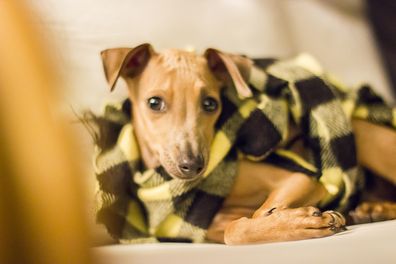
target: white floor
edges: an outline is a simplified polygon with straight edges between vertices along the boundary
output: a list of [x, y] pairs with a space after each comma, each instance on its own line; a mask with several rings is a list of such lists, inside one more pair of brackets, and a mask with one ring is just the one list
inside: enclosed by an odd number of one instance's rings
[[177, 243], [163, 244], [123, 245], [116, 245], [97, 247], [92, 250], [97, 264], [101, 264], [150, 263], [167, 263], [176, 264], [213, 263], [217, 264], [224, 263], [241, 263], [245, 264], [252, 263], [268, 263], [272, 264], [279, 263], [324, 263], [338, 264], [343, 263], [358, 264], [371, 263], [379, 264], [388, 263], [396, 263], [396, 220], [350, 227], [348, 231], [326, 238], [308, 240], [257, 245], [237, 246], [230, 246], [211, 244], [181, 244]]

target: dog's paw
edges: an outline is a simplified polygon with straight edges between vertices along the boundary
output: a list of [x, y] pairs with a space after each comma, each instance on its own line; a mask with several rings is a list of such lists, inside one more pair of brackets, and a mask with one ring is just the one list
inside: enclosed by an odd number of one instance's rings
[[358, 224], [374, 222], [389, 220], [396, 219], [396, 203], [388, 202], [364, 202], [358, 206], [355, 210], [350, 212], [349, 214], [354, 224]]
[[341, 231], [345, 230], [345, 219], [340, 213], [333, 211], [322, 212], [318, 209], [314, 207], [303, 207], [293, 209], [289, 208], [279, 209], [274, 208], [270, 210], [265, 214], [251, 219], [245, 218], [241, 218], [230, 225], [227, 229], [225, 235], [225, 242], [228, 244], [263, 243], [267, 242], [299, 240], [329, 236]]
[[[345, 230], [346, 221], [344, 217], [341, 213], [334, 211], [329, 211], [321, 212], [318, 208], [312, 207], [299, 207], [301, 208], [289, 209], [282, 209], [278, 211], [274, 210], [272, 212], [276, 218], [284, 218], [288, 219], [289, 226], [294, 228], [298, 230], [307, 230], [312, 231], [317, 233], [320, 238], [322, 231], [332, 231], [323, 233], [327, 235]], [[275, 215], [278, 213], [278, 216]]]

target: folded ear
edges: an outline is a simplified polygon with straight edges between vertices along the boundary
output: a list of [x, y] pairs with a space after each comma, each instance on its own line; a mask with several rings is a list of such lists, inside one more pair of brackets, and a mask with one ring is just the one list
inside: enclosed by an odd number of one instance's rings
[[238, 95], [241, 99], [250, 97], [252, 96], [252, 92], [249, 87], [248, 83], [250, 72], [253, 62], [249, 59], [245, 57], [225, 53], [215, 49], [210, 48], [205, 51], [205, 56], [208, 62], [209, 67], [217, 78], [224, 82], [228, 85], [233, 85], [237, 91]]
[[154, 52], [150, 44], [145, 43], [134, 48], [117, 48], [107, 49], [101, 52], [102, 59], [105, 75], [110, 87], [111, 91], [113, 90], [119, 77], [133, 77], [139, 74], [143, 69]]

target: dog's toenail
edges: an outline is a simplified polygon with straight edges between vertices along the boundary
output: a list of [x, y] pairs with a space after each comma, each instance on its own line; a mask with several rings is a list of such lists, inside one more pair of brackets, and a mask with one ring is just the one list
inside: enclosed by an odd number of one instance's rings
[[335, 226], [331, 226], [330, 229], [331, 231], [335, 232], [339, 229]]
[[322, 212], [318, 211], [314, 211], [316, 212], [313, 212], [313, 216], [318, 217], [322, 216]]
[[343, 219], [344, 218], [342, 214], [336, 211], [332, 211], [332, 213], [333, 213], [339, 217], [341, 219]]
[[330, 217], [332, 218], [330, 222], [329, 221], [329, 226], [333, 226], [335, 224], [336, 220], [333, 214], [331, 213], [329, 213]]
[[272, 208], [266, 213], [267, 216], [273, 213], [274, 211], [275, 209], [276, 211], [276, 207]]

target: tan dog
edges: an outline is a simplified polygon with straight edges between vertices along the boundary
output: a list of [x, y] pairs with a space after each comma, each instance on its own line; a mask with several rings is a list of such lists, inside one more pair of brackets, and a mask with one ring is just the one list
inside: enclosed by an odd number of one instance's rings
[[[247, 96], [250, 92], [244, 81], [246, 67], [252, 62], [245, 58], [216, 51], [211, 49], [201, 56], [186, 51], [172, 50], [156, 53], [149, 44], [143, 44], [133, 49], [125, 48], [104, 50], [102, 55], [106, 77], [112, 90], [120, 76], [126, 81], [133, 107], [132, 111], [133, 123], [144, 163], [151, 169], [161, 164], [171, 176], [187, 180], [195, 179], [204, 173], [209, 159], [209, 149], [215, 132], [214, 127], [222, 108], [220, 98], [221, 87], [227, 82], [233, 82], [239, 94]], [[207, 238], [213, 241], [231, 244], [295, 240], [328, 236], [340, 231], [346, 224], [344, 217], [339, 213], [332, 211], [321, 213], [315, 206], [327, 193], [321, 183], [304, 174], [291, 172], [266, 164], [242, 160], [239, 164], [239, 170], [233, 189], [208, 230]], [[357, 142], [358, 159], [361, 164], [382, 175], [389, 181], [396, 183], [396, 166], [393, 162], [396, 158], [396, 133], [386, 128], [373, 125], [363, 121], [353, 120], [353, 126]], [[396, 218], [396, 203], [370, 203], [359, 206], [352, 215], [357, 223], [369, 218], [373, 220], [383, 220]]]

